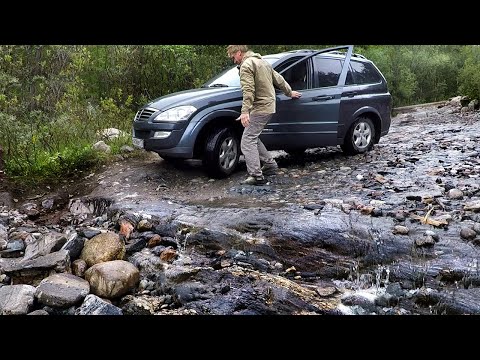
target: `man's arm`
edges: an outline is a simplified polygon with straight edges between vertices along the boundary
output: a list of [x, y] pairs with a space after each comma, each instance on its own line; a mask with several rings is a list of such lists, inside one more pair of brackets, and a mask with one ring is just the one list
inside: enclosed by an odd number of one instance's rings
[[255, 93], [255, 84], [253, 68], [252, 69], [251, 64], [247, 62], [241, 65], [240, 72], [240, 81], [242, 89], [243, 97], [241, 112], [243, 114], [249, 114], [253, 106], [254, 97]]
[[273, 82], [274, 86], [278, 88], [287, 96], [291, 97], [292, 91], [291, 87], [286, 81], [283, 76], [278, 73], [277, 71], [273, 70], [272, 79], [273, 77]]
[[295, 99], [295, 98], [299, 98], [301, 97], [301, 93], [297, 91], [293, 91], [290, 86], [283, 77], [283, 76], [274, 70], [273, 71], [272, 77], [273, 79], [273, 84], [281, 90], [282, 90], [285, 95]]

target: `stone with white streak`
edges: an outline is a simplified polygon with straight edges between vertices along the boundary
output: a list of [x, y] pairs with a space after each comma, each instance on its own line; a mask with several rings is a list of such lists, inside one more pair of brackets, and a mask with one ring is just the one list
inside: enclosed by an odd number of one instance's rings
[[9, 285], [7, 286], [0, 287], [0, 315], [23, 315], [28, 313], [30, 309], [34, 302], [35, 287], [28, 285]]

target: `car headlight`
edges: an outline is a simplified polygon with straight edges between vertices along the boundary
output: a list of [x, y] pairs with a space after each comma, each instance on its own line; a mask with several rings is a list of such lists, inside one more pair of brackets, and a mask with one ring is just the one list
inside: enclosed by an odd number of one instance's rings
[[163, 112], [156, 116], [153, 120], [155, 122], [166, 121], [175, 122], [185, 120], [187, 120], [193, 112], [194, 113], [197, 109], [193, 106], [187, 105], [185, 106], [180, 106], [172, 108]]

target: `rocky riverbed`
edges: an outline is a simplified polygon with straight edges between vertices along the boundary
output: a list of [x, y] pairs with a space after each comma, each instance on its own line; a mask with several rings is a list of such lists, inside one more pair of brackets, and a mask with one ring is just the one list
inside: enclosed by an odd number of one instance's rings
[[368, 154], [347, 157], [337, 148], [308, 150], [303, 157], [292, 157], [283, 152], [274, 152], [281, 171], [270, 179], [270, 185], [257, 187], [239, 185], [245, 174], [245, 166], [226, 180], [209, 179], [197, 161], [170, 163], [150, 153], [127, 157], [89, 174], [79, 173], [78, 178], [55, 188], [29, 193], [4, 192], [0, 198], [0, 274], [0, 313], [69, 314], [392, 314], [480, 314], [480, 275], [478, 267], [480, 235], [480, 116], [478, 112], [462, 112], [454, 103], [446, 106], [419, 107], [393, 117], [390, 133]]

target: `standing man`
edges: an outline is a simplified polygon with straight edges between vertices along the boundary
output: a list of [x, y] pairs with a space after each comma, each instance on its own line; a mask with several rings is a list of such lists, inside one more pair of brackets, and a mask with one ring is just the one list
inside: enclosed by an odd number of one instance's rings
[[236, 64], [240, 65], [240, 80], [243, 96], [240, 120], [245, 129], [241, 139], [241, 150], [244, 155], [249, 176], [241, 183], [251, 185], [264, 185], [268, 183], [264, 175], [275, 175], [278, 165], [259, 138], [259, 136], [266, 125], [276, 111], [275, 85], [286, 95], [294, 99], [301, 97], [301, 92], [292, 91], [291, 87], [279, 73], [275, 71], [267, 61], [263, 60], [260, 54], [249, 51], [247, 45], [228, 45], [227, 54]]

